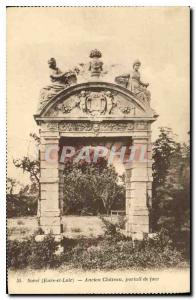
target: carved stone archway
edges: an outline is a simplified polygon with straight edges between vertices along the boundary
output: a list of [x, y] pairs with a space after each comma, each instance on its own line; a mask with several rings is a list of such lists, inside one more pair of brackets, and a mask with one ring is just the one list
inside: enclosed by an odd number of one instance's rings
[[[149, 102], [139, 99], [136, 95], [126, 88], [118, 84], [100, 81], [90, 81], [61, 88], [56, 92], [46, 97], [42, 96], [41, 103], [38, 112], [35, 116], [35, 120], [40, 127], [41, 146], [40, 151], [40, 165], [41, 169], [39, 210], [40, 220], [40, 225], [45, 234], [51, 232], [56, 235], [62, 234], [61, 217], [61, 205], [63, 194], [63, 179], [62, 177], [63, 167], [57, 158], [52, 164], [48, 162], [46, 153], [50, 147], [58, 148], [60, 139], [62, 138], [76, 137], [74, 138], [90, 137], [97, 139], [105, 137], [117, 139], [121, 137], [125, 138], [135, 146], [144, 146], [147, 153], [146, 159], [141, 161], [132, 161], [131, 164], [125, 164], [126, 174], [126, 232], [128, 236], [135, 235], [141, 238], [146, 234], [150, 232], [149, 223], [149, 209], [151, 205], [152, 168], [151, 145], [151, 124], [156, 118], [156, 114], [151, 108]], [[52, 89], [56, 90], [55, 85]]]

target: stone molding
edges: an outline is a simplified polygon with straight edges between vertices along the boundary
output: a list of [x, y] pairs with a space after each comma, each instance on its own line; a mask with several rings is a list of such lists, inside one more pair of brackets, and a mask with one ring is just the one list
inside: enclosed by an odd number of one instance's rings
[[[109, 112], [117, 105], [115, 102], [114, 95], [119, 94], [128, 101], [129, 105], [124, 106], [119, 105], [119, 108], [125, 116], [128, 116], [132, 110], [133, 105], [142, 111], [145, 117], [155, 120], [157, 116], [155, 112], [151, 108], [149, 104], [139, 100], [131, 91], [123, 87], [116, 84], [105, 82], [88, 82], [74, 85], [67, 88], [61, 91], [52, 97], [41, 109], [36, 115], [34, 115], [35, 120], [39, 123], [39, 119], [44, 117], [48, 115], [49, 111], [54, 107], [56, 107], [61, 103], [70, 97], [74, 96], [74, 95], [78, 97], [78, 99], [82, 97], [81, 94], [85, 92], [84, 99], [85, 103], [87, 95], [92, 94], [94, 98], [97, 94], [100, 99], [100, 102], [103, 97], [103, 102], [112, 104], [109, 110], [106, 106], [103, 110], [104, 114], [108, 109], [108, 116], [110, 116]], [[71, 109], [66, 108], [64, 112], [65, 112], [65, 120]], [[87, 113], [86, 110], [87, 117], [93, 113], [91, 112]], [[134, 113], [131, 117], [138, 117]], [[101, 111], [98, 116], [103, 115]], [[89, 110], [87, 106], [83, 108]], [[97, 118], [96, 114], [94, 117]]]

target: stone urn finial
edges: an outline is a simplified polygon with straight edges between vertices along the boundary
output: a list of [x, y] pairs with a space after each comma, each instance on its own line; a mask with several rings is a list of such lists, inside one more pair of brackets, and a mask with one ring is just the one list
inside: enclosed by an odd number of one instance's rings
[[103, 69], [103, 62], [99, 60], [102, 56], [102, 54], [99, 50], [95, 49], [91, 51], [89, 56], [92, 60], [89, 65], [89, 71], [91, 71], [91, 77], [94, 77], [99, 78], [101, 73]]
[[98, 58], [101, 58], [102, 56], [102, 54], [99, 50], [95, 49], [91, 51], [89, 57], [92, 58], [96, 58], [94, 57]]

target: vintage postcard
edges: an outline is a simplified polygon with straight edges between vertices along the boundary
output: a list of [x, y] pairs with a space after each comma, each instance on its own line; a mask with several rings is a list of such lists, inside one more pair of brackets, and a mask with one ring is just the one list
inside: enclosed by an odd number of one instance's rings
[[190, 9], [186, 7], [7, 7], [7, 285], [9, 294], [177, 294], [190, 293], [190, 134], [189, 116], [190, 112]]

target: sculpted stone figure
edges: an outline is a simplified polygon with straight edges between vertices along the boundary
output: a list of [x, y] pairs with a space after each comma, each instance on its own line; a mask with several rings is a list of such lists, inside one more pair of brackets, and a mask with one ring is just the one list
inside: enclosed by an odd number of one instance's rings
[[141, 61], [137, 60], [133, 63], [133, 72], [132, 70], [131, 74], [124, 74], [115, 78], [115, 81], [119, 84], [124, 86], [130, 90], [136, 97], [143, 101], [150, 102], [150, 93], [147, 89], [147, 88], [149, 85], [149, 83], [145, 83], [141, 81], [139, 69], [141, 65]]
[[38, 110], [42, 109], [47, 103], [51, 98], [67, 87], [68, 87], [73, 84], [77, 84], [77, 75], [76, 77], [77, 72], [75, 71], [68, 71], [63, 73], [57, 66], [55, 58], [49, 58], [48, 63], [50, 71], [50, 78], [52, 82], [52, 85], [49, 85], [43, 88], [40, 93], [40, 99], [39, 106]]
[[63, 83], [65, 83], [63, 75], [63, 72], [58, 68], [56, 64], [56, 60], [53, 58], [52, 58], [48, 60], [48, 64], [50, 69], [50, 77], [52, 82], [57, 82], [65, 84]]
[[133, 64], [133, 70], [131, 74], [131, 79], [128, 83], [128, 84], [127, 88], [129, 89], [135, 94], [142, 100], [146, 100], [149, 101], [150, 99], [150, 92], [146, 90], [149, 85], [149, 83], [145, 83], [141, 81], [140, 76], [139, 67], [140, 69], [141, 63], [139, 60], [136, 60]]
[[80, 95], [79, 96], [79, 100], [77, 104], [76, 105], [77, 107], [78, 105], [83, 112], [87, 112], [87, 108], [86, 97], [87, 96], [85, 91], [82, 91]]
[[112, 110], [116, 105], [117, 107], [117, 103], [112, 94], [110, 91], [107, 91], [105, 94], [107, 102], [107, 110], [110, 115], [112, 111]]
[[72, 83], [76, 83], [77, 79], [76, 74], [76, 72], [70, 71], [64, 72], [64, 73], [58, 68], [56, 64], [56, 60], [54, 58], [50, 58], [48, 62], [49, 67], [51, 70], [50, 77], [52, 82], [54, 82], [62, 84], [70, 85]]

